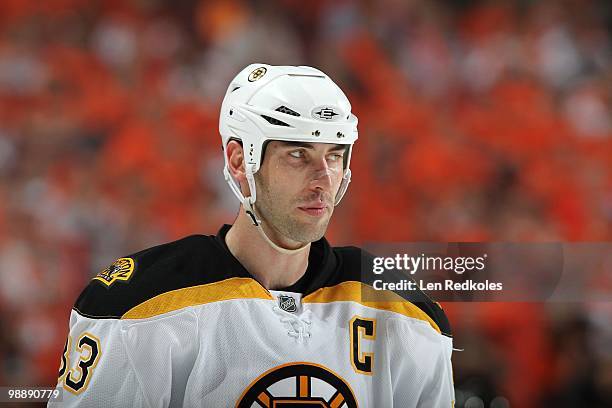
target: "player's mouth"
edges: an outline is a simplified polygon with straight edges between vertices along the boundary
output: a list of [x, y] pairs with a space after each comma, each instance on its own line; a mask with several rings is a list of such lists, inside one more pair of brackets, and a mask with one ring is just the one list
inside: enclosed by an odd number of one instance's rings
[[321, 216], [326, 212], [327, 208], [327, 206], [323, 204], [318, 204], [314, 205], [310, 205], [298, 207], [300, 210], [311, 216], [315, 216], [316, 217]]

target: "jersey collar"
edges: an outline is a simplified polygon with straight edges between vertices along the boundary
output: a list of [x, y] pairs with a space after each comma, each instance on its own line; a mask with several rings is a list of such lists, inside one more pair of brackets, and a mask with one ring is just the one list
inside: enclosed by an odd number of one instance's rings
[[[319, 240], [312, 243], [309, 252], [309, 257], [307, 270], [301, 278], [292, 285], [277, 290], [282, 291], [300, 293], [307, 295], [322, 287], [326, 286], [333, 282], [334, 278], [339, 272], [339, 266], [338, 258], [326, 239], [324, 237]], [[237, 276], [247, 276], [256, 280], [240, 262], [233, 255], [227, 246], [225, 239], [227, 233], [232, 226], [228, 224], [224, 224], [215, 237], [215, 239], [222, 249], [224, 255], [232, 265], [232, 269]]]

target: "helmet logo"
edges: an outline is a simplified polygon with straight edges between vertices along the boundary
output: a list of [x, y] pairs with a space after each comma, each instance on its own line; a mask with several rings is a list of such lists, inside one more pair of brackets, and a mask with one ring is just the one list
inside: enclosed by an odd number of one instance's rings
[[259, 67], [251, 72], [248, 78], [248, 82], [253, 82], [263, 77], [267, 71], [268, 70], [264, 67]]
[[333, 120], [337, 119], [335, 118], [340, 115], [333, 107], [326, 106], [322, 106], [322, 107], [313, 108], [312, 115], [314, 118], [327, 121]]

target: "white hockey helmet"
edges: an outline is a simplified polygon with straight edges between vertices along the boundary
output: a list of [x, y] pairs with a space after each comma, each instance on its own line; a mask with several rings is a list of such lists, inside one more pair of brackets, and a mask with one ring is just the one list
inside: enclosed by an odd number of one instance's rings
[[[263, 64], [251, 64], [242, 70], [231, 82], [226, 93], [221, 107], [219, 129], [222, 139], [225, 162], [224, 175], [231, 189], [245, 207], [255, 225], [259, 225], [252, 208], [256, 200], [256, 189], [253, 175], [259, 170], [266, 142], [271, 140], [337, 144], [348, 145], [345, 157], [343, 180], [335, 198], [336, 205], [341, 201], [350, 181], [351, 173], [349, 168], [352, 146], [358, 137], [357, 126], [357, 117], [351, 113], [351, 105], [344, 93], [327, 75], [315, 68], [304, 66], [274, 66]], [[241, 140], [245, 157], [245, 171], [251, 194], [251, 197], [244, 197], [239, 186], [229, 173], [226, 147], [230, 140]]]

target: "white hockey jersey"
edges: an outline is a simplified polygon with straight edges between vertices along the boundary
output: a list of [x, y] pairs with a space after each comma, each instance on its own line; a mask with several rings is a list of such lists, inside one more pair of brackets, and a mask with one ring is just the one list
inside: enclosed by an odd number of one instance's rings
[[360, 282], [361, 263], [370, 259], [356, 247], [331, 248], [325, 238], [312, 244], [306, 274], [292, 286], [280, 291], [265, 290], [232, 255], [225, 244], [226, 224], [216, 236], [194, 236], [146, 250], [117, 261], [96, 276], [78, 299], [70, 317], [70, 331], [62, 357], [57, 387], [63, 390], [63, 401], [49, 405], [89, 407], [347, 407], [452, 407], [454, 400], [451, 363], [452, 343], [449, 325], [441, 308], [434, 302], [409, 302], [392, 293], [381, 293]]

